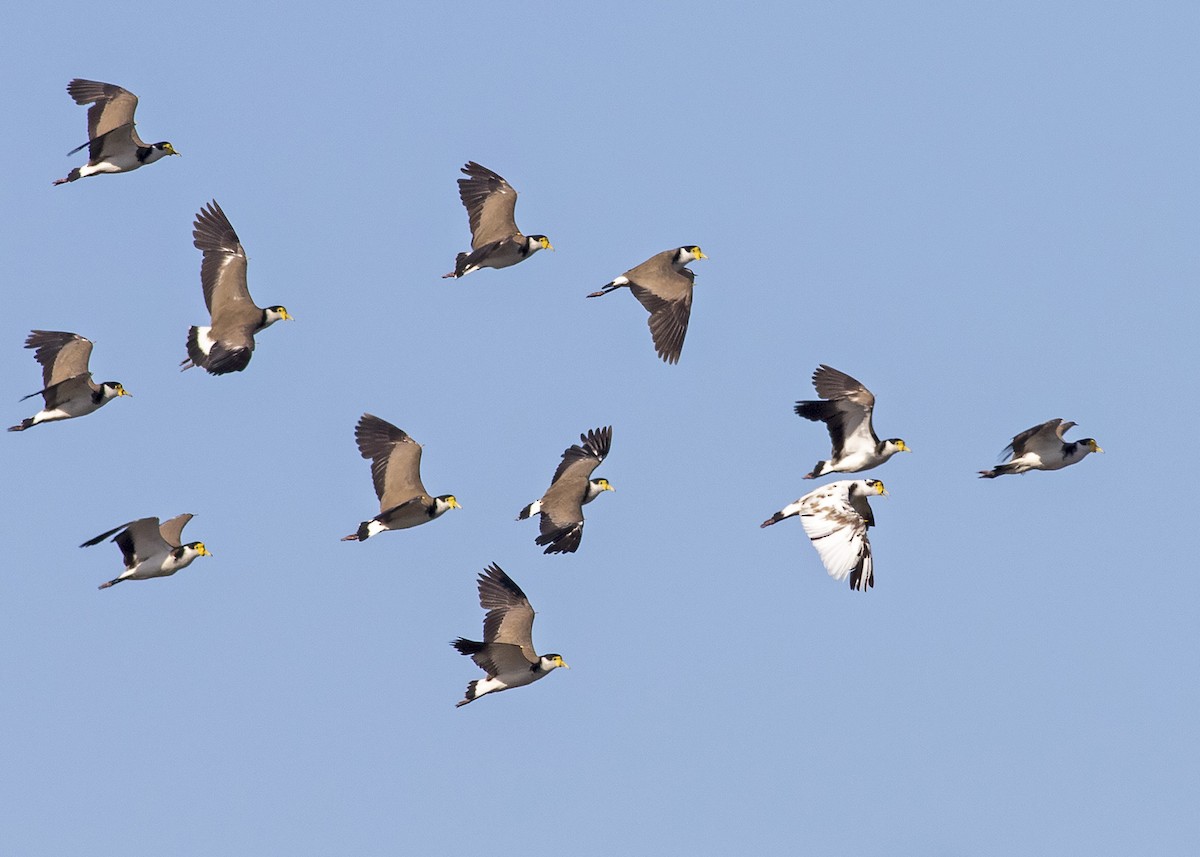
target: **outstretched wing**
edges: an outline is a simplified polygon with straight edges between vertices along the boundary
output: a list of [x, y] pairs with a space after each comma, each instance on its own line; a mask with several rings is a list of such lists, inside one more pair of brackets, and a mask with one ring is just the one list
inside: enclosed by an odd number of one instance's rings
[[118, 129], [126, 129], [134, 146], [144, 146], [133, 130], [134, 116], [138, 101], [134, 94], [117, 85], [84, 79], [73, 79], [67, 86], [67, 92], [78, 105], [92, 104], [88, 111], [88, 126], [89, 143]]
[[460, 198], [468, 213], [472, 238], [472, 249], [477, 250], [486, 245], [509, 239], [519, 231], [515, 223], [515, 209], [517, 193], [503, 177], [471, 160], [461, 171], [468, 177], [458, 180]]
[[479, 577], [478, 589], [481, 606], [488, 611], [484, 620], [484, 639], [486, 643], [510, 644], [518, 648], [529, 664], [539, 661], [532, 644], [532, 628], [534, 612], [524, 592], [498, 565], [493, 563]]
[[27, 338], [25, 348], [36, 349], [34, 356], [43, 369], [43, 386], [47, 388], [79, 375], [86, 375], [93, 346], [91, 341], [77, 334], [61, 331], [33, 330]]
[[372, 461], [372, 477], [376, 494], [380, 501], [382, 511], [386, 511], [426, 492], [420, 478], [421, 446], [402, 430], [382, 419], [370, 414], [363, 414], [355, 429], [356, 440], [361, 456]]

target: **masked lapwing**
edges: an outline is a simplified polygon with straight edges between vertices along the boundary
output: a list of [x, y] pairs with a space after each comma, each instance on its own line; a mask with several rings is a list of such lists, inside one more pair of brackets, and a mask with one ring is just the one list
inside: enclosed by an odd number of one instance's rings
[[276, 305], [261, 309], [252, 301], [247, 284], [247, 256], [237, 235], [221, 207], [213, 200], [199, 211], [194, 222], [194, 246], [203, 252], [201, 279], [204, 298], [211, 317], [211, 326], [191, 326], [187, 341], [188, 358], [181, 363], [183, 370], [198, 366], [215, 375], [244, 370], [250, 361], [255, 345], [255, 334], [278, 321], [293, 319], [284, 306]]
[[130, 395], [119, 381], [108, 381], [98, 384], [93, 381], [88, 365], [93, 346], [91, 341], [75, 333], [56, 331], [33, 330], [26, 339], [25, 348], [36, 349], [34, 356], [43, 368], [43, 390], [24, 396], [21, 401], [41, 394], [45, 407], [36, 414], [16, 425], [9, 427], [8, 431], [22, 431], [40, 423], [68, 419], [90, 414], [114, 398]]
[[553, 248], [545, 235], [523, 235], [517, 227], [514, 216], [517, 193], [504, 178], [471, 160], [460, 170], [468, 177], [458, 180], [460, 198], [468, 213], [472, 236], [470, 253], [463, 252], [457, 255], [454, 271], [444, 274], [443, 278], [458, 278], [485, 267], [504, 268], [517, 264], [540, 250]]
[[873, 480], [841, 480], [824, 485], [785, 507], [760, 525], [765, 528], [792, 516], [799, 515], [804, 529], [817, 551], [829, 575], [838, 581], [849, 576], [850, 589], [863, 591], [874, 586], [872, 553], [866, 530], [874, 524], [874, 517], [867, 497], [886, 494], [883, 482]]
[[484, 642], [459, 638], [450, 644], [462, 654], [469, 656], [486, 674], [485, 679], [470, 681], [463, 699], [457, 702], [455, 707], [461, 707], [484, 695], [530, 684], [559, 667], [569, 668], [561, 655], [554, 653], [537, 656], [532, 641], [532, 626], [535, 614], [524, 592], [498, 565], [492, 564], [477, 578], [480, 606], [487, 611], [484, 621]]
[[898, 452], [911, 452], [905, 441], [899, 438], [879, 439], [873, 427], [872, 418], [875, 396], [855, 378], [822, 363], [813, 373], [812, 382], [821, 400], [795, 402], [795, 413], [808, 420], [824, 422], [831, 438], [832, 452], [829, 460], [819, 461], [805, 479], [812, 479], [831, 472], [846, 473], [865, 471], [881, 465]]
[[549, 488], [540, 500], [534, 502], [522, 509], [517, 519], [523, 520], [540, 513], [540, 534], [535, 540], [537, 545], [544, 546], [546, 554], [575, 552], [580, 545], [584, 523], [582, 507], [605, 491], [615, 490], [605, 478], [592, 479], [591, 474], [608, 454], [611, 445], [612, 426], [590, 430], [579, 436], [582, 444], [575, 444], [564, 451]]
[[361, 523], [356, 532], [344, 537], [342, 541], [361, 541], [385, 531], [410, 528], [431, 521], [453, 508], [462, 508], [453, 495], [430, 496], [421, 481], [420, 470], [422, 447], [405, 432], [393, 425], [371, 414], [364, 414], [356, 424], [355, 437], [361, 457], [370, 460], [374, 488], [380, 503], [381, 513], [372, 519]]
[[661, 252], [609, 282], [598, 291], [588, 294], [588, 298], [599, 297], [627, 286], [650, 315], [648, 322], [656, 352], [663, 361], [674, 365], [679, 360], [690, 317], [695, 274], [686, 265], [695, 260], [707, 258], [698, 246], [690, 245]]
[[1031, 470], [1058, 470], [1078, 462], [1092, 452], [1103, 452], [1093, 437], [1071, 442], [1064, 441], [1063, 434], [1077, 423], [1058, 418], [1040, 424], [1018, 434], [1001, 454], [1010, 459], [992, 469], [978, 472], [981, 478], [993, 478], [1003, 475], [1024, 473]]
[[84, 79], [74, 79], [67, 86], [67, 92], [78, 105], [92, 104], [88, 111], [88, 141], [67, 154], [72, 155], [86, 147], [89, 149], [89, 160], [86, 165], [72, 169], [66, 177], [55, 181], [55, 186], [97, 174], [129, 172], [167, 156], [179, 154], [169, 142], [146, 144], [138, 136], [135, 129], [134, 115], [138, 101], [137, 96], [117, 85]]
[[131, 579], [138, 580], [169, 576], [192, 563], [198, 556], [213, 556], [200, 541], [181, 543], [181, 534], [184, 527], [192, 518], [193, 514], [182, 514], [160, 524], [157, 517], [142, 518], [114, 528], [83, 543], [80, 547], [93, 546], [111, 537], [121, 550], [126, 570], [115, 578], [100, 585], [100, 589], [108, 588], [122, 581]]

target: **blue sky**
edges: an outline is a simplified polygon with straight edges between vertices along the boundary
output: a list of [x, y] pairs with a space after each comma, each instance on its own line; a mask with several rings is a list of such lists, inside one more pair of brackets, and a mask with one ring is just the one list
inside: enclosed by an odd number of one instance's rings
[[[0, 577], [2, 655], [0, 850], [19, 855], [442, 854], [484, 848], [499, 854], [1185, 855], [1197, 853], [1197, 581], [1187, 503], [1198, 472], [1189, 440], [1196, 417], [1197, 11], [1192, 4], [668, 4], [291, 7], [278, 13], [231, 3], [135, 5], [101, 16], [92, 3], [6, 9], [10, 132], [2, 137], [5, 299], [0, 334], [7, 425], [33, 413], [39, 369], [21, 345], [30, 328], [75, 330], [96, 341], [91, 368], [134, 393], [87, 418], [4, 436], [6, 573]], [[877, 394], [876, 427], [915, 448], [876, 471], [892, 495], [875, 503], [876, 590], [861, 595], [827, 578], [797, 521], [760, 531], [761, 520], [814, 486], [800, 477], [829, 452], [826, 434], [791, 413], [819, 362], [850, 372]], [[205, 321], [191, 220], [215, 197], [248, 249], [252, 295], [297, 317], [263, 333], [248, 371], [221, 379], [178, 370], [188, 326]], [[493, 561], [513, 575], [538, 610], [534, 642], [572, 664], [533, 686], [453, 708], [476, 669], [447, 642], [481, 632], [474, 576]], [[399, 425], [424, 444], [424, 483], [464, 505], [428, 526], [355, 544], [338, 540], [378, 509], [352, 430], [365, 410]], [[63, 91], [73, 76], [116, 82], [140, 95], [139, 132], [183, 153], [137, 172], [50, 187], [80, 161], [86, 115]], [[497, 170], [519, 190], [518, 223], [556, 246], [515, 268], [441, 281], [470, 239], [454, 181], [468, 159]], [[579, 554], [544, 557], [517, 511], [543, 492], [563, 449], [590, 427], [614, 425], [612, 453], [597, 472], [617, 487], [591, 505]], [[654, 253], [683, 243], [702, 245], [691, 325], [678, 367], [656, 360], [640, 306], [624, 291], [595, 302], [583, 296]], [[117, 548], [75, 546], [126, 519], [185, 512], [213, 554], [170, 579], [95, 589], [121, 569]], [[1055, 416], [1074, 420], [1107, 451], [1061, 473], [977, 480], [1014, 433]]]

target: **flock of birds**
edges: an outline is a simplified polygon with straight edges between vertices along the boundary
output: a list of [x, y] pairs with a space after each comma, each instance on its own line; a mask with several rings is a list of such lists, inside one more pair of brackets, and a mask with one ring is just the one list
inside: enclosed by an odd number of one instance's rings
[[[280, 320], [293, 318], [283, 306], [258, 307], [247, 286], [247, 256], [234, 228], [214, 199], [196, 213], [193, 244], [202, 252], [201, 283], [211, 322], [189, 329], [182, 369], [197, 367], [216, 375], [245, 370], [255, 347], [255, 335]], [[487, 694], [526, 685], [567, 664], [558, 653], [538, 655], [532, 643], [533, 609], [523, 590], [494, 563], [478, 576], [479, 603], [486, 612], [482, 642], [459, 637], [452, 645], [482, 668], [486, 678], [470, 682], [459, 707]], [[861, 592], [874, 586], [873, 563], [867, 529], [875, 524], [868, 498], [888, 493], [878, 479], [849, 479], [826, 483], [774, 513], [761, 528], [798, 516], [829, 575]], [[372, 414], [362, 414], [354, 431], [360, 455], [369, 461], [380, 512], [342, 540], [363, 541], [380, 533], [423, 525], [460, 506], [453, 495], [430, 496], [420, 479], [421, 445], [401, 429]], [[879, 439], [873, 427], [874, 394], [855, 378], [822, 364], [811, 377], [819, 399], [796, 402], [796, 415], [824, 424], [831, 439], [831, 457], [818, 462], [804, 478], [872, 470], [910, 447], [900, 438]], [[458, 278], [485, 268], [507, 268], [553, 246], [545, 235], [524, 235], [515, 223], [516, 191], [503, 177], [473, 161], [463, 166], [458, 193], [470, 219], [471, 251], [457, 254], [454, 270], [443, 276]], [[591, 476], [611, 450], [612, 426], [591, 429], [565, 450], [545, 494], [519, 511], [518, 521], [540, 516], [540, 532], [534, 541], [548, 554], [574, 553], [580, 547], [584, 523], [583, 506], [614, 487], [605, 479]], [[42, 368], [43, 389], [24, 398], [42, 395], [44, 408], [8, 430], [23, 431], [43, 423], [85, 416], [129, 392], [117, 381], [94, 382], [89, 366], [93, 343], [77, 333], [34, 329], [24, 342]], [[88, 142], [89, 160], [54, 185], [102, 174], [128, 172], [178, 153], [170, 142], [144, 144], [134, 129], [137, 96], [113, 84], [75, 78], [66, 89], [78, 105], [88, 104]], [[690, 316], [695, 275], [686, 265], [706, 257], [698, 245], [686, 245], [659, 252], [586, 297], [599, 297], [626, 286], [646, 310], [653, 345], [659, 358], [671, 365], [679, 361]], [[193, 515], [183, 514], [161, 523], [156, 516], [126, 522], [82, 543], [84, 548], [111, 539], [122, 551], [124, 572], [99, 586], [103, 590], [123, 581], [169, 576], [210, 553], [201, 541], [182, 543], [182, 531]], [[1003, 452], [1008, 460], [979, 474], [983, 478], [1065, 468], [1102, 449], [1092, 437], [1068, 442], [1063, 435], [1076, 423], [1053, 419], [1017, 434]]]

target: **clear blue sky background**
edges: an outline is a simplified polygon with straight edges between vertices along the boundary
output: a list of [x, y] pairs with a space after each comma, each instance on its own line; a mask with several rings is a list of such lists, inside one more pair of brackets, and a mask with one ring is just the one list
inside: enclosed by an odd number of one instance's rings
[[[77, 330], [96, 341], [92, 368], [134, 393], [88, 418], [1, 437], [5, 547], [0, 585], [0, 852], [13, 855], [502, 854], [1193, 855], [1200, 852], [1197, 615], [1200, 592], [1194, 550], [1198, 186], [1197, 7], [1191, 3], [374, 4], [366, 6], [64, 3], [5, 7], [6, 133], [0, 137], [3, 294], [0, 334], [5, 426], [34, 412], [39, 369], [21, 345], [30, 328]], [[760, 531], [761, 520], [814, 486], [800, 478], [829, 448], [826, 434], [791, 413], [821, 361], [861, 378], [878, 396], [876, 426], [916, 449], [878, 469], [892, 496], [875, 503], [876, 590], [864, 595], [828, 579], [797, 521]], [[191, 220], [216, 197], [249, 250], [252, 294], [297, 316], [266, 331], [247, 372], [223, 379], [178, 371], [188, 325], [205, 321]], [[510, 571], [539, 610], [534, 642], [572, 664], [534, 686], [453, 709], [476, 668], [446, 643], [481, 631], [474, 576], [492, 561]], [[338, 540], [378, 509], [352, 430], [364, 410], [396, 423], [425, 445], [424, 482], [464, 506], [430, 525], [352, 545]], [[136, 173], [50, 187], [82, 159], [63, 155], [85, 139], [85, 113], [63, 91], [74, 76], [117, 82], [140, 95], [139, 131], [184, 153]], [[546, 558], [515, 513], [544, 490], [561, 452], [585, 429], [613, 424], [613, 451], [600, 470], [618, 489], [593, 503], [579, 554]], [[517, 222], [557, 246], [512, 269], [441, 281], [470, 237], [454, 180], [469, 158], [499, 171], [521, 192]], [[588, 302], [583, 296], [655, 252], [687, 242], [702, 245], [691, 326], [679, 366], [655, 359], [642, 310], [627, 292]], [[121, 569], [114, 545], [78, 550], [79, 542], [132, 517], [196, 513], [186, 533], [215, 552], [173, 578], [95, 590]], [[1076, 421], [1108, 451], [1062, 473], [977, 480], [1016, 431], [1056, 416]]]

